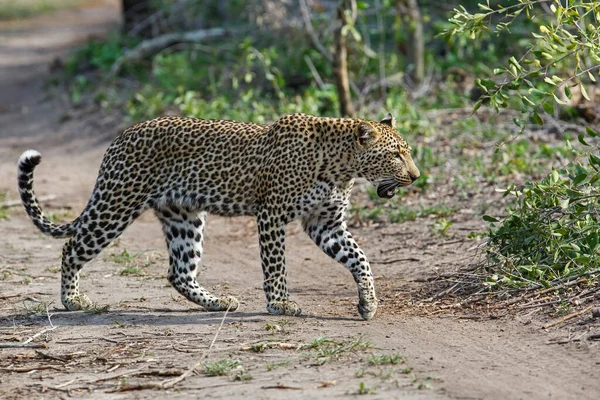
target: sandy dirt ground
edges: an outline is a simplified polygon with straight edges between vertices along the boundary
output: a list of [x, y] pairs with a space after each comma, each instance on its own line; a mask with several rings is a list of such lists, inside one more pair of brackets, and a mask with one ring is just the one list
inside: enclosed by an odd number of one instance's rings
[[[247, 218], [228, 219], [209, 216], [205, 254], [199, 280], [216, 293], [235, 295], [241, 302], [241, 310], [230, 313], [207, 313], [178, 295], [166, 282], [167, 254], [160, 228], [151, 213], [143, 215], [119, 240], [83, 269], [82, 288], [99, 306], [90, 312], [64, 312], [59, 298], [61, 241], [45, 237], [33, 226], [20, 206], [7, 208], [8, 218], [0, 222], [0, 346], [27, 342], [38, 348], [0, 348], [0, 399], [56, 398], [198, 398], [341, 398], [364, 394], [370, 398], [545, 399], [600, 399], [600, 352], [597, 342], [576, 342], [560, 345], [547, 342], [570, 337], [572, 328], [541, 330], [542, 320], [533, 315], [455, 312], [431, 313], [418, 305], [417, 294], [427, 290], [427, 278], [473, 263], [477, 242], [466, 238], [469, 232], [485, 229], [479, 218], [456, 213], [452, 239], [432, 236], [428, 219], [380, 227], [354, 228], [354, 233], [373, 262], [380, 305], [376, 318], [367, 322], [358, 319], [356, 289], [350, 274], [318, 250], [295, 223], [288, 227], [287, 260], [291, 293], [305, 311], [303, 317], [279, 317], [266, 314], [254, 220]], [[103, 152], [121, 124], [93, 109], [69, 110], [67, 102], [47, 88], [48, 65], [74, 45], [115, 28], [118, 12], [115, 0], [97, 0], [82, 7], [27, 21], [0, 24], [0, 191], [7, 201], [16, 200], [16, 161], [21, 152], [31, 147], [41, 151], [44, 159], [36, 171], [36, 190], [46, 212], [61, 222], [74, 219], [88, 200]], [[228, 359], [235, 367], [225, 376], [208, 376], [205, 365]]]

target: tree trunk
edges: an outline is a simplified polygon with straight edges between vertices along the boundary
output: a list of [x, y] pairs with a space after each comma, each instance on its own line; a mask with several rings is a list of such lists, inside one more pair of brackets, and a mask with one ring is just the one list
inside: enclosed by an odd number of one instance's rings
[[412, 83], [417, 85], [423, 82], [425, 73], [424, 62], [424, 52], [423, 29], [421, 13], [417, 0], [398, 0], [397, 8], [407, 30], [408, 36], [407, 43], [408, 75], [412, 79]]
[[352, 15], [356, 18], [356, 7], [355, 0], [341, 0], [337, 12], [339, 23], [334, 32], [334, 36], [335, 48], [333, 56], [333, 64], [340, 107], [340, 112], [343, 117], [355, 117], [355, 110], [351, 98], [349, 84], [347, 58], [347, 38], [343, 31], [343, 27], [349, 24], [353, 24], [355, 20], [348, 20], [344, 10], [349, 9], [353, 11]]

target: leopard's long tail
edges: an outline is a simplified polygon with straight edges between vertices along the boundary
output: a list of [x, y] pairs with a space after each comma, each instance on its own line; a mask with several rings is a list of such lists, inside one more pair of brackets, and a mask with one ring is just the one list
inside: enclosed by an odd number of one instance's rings
[[27, 150], [20, 156], [18, 164], [18, 184], [20, 197], [23, 205], [27, 213], [37, 228], [45, 234], [58, 238], [63, 238], [72, 237], [75, 233], [75, 228], [79, 218], [70, 223], [62, 225], [53, 224], [44, 214], [41, 209], [33, 189], [33, 172], [35, 168], [41, 161], [41, 155], [38, 151], [32, 150]]

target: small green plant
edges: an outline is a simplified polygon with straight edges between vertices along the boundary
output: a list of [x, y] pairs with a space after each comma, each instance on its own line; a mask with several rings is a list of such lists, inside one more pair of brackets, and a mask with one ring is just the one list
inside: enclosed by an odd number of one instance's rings
[[559, 304], [558, 308], [555, 313], [555, 317], [560, 317], [565, 316], [571, 313], [571, 304], [568, 299], [569, 298], [561, 298], [561, 302]]
[[141, 273], [141, 269], [139, 267], [135, 266], [129, 266], [120, 271], [120, 275], [138, 275]]
[[109, 259], [113, 262], [120, 264], [127, 264], [131, 263], [136, 260], [137, 255], [134, 255], [130, 253], [127, 249], [125, 249], [119, 254], [111, 254]]
[[23, 306], [27, 315], [30, 315], [45, 314], [52, 303], [52, 302], [48, 303], [42, 301], [38, 302], [37, 302], [32, 305], [28, 305], [28, 304], [24, 302]]
[[265, 350], [269, 348], [268, 344], [263, 342], [250, 346], [249, 350], [258, 353], [264, 352]]
[[312, 349], [317, 349], [327, 344], [334, 344], [335, 342], [336, 341], [323, 337], [318, 337], [310, 343], [301, 344], [298, 348], [299, 350]]
[[265, 364], [266, 369], [270, 372], [271, 371], [277, 368], [289, 365], [290, 363], [290, 361], [286, 360], [278, 362], [274, 363], [271, 363], [267, 361]]
[[109, 258], [112, 262], [119, 264], [124, 264], [125, 268], [120, 271], [120, 275], [137, 276], [143, 275], [143, 268], [150, 266], [150, 261], [149, 257], [142, 258], [140, 254], [134, 254], [130, 253], [126, 248], [121, 253], [115, 254], [111, 254]]
[[225, 360], [211, 361], [206, 361], [204, 364], [204, 374], [207, 376], [225, 376], [229, 374], [233, 369], [241, 366], [242, 365], [239, 360], [235, 360], [223, 359]]
[[450, 221], [444, 218], [436, 218], [436, 220], [433, 226], [433, 229], [435, 233], [441, 236], [445, 237], [449, 235], [448, 230], [453, 224], [452, 221]]
[[337, 341], [321, 337], [316, 339], [312, 342], [307, 344], [303, 344], [298, 347], [298, 350], [314, 350], [313, 354], [316, 365], [321, 365], [338, 358], [346, 354], [361, 351], [365, 351], [372, 348], [372, 344], [361, 337], [360, 338], [348, 341]]
[[381, 355], [377, 356], [373, 355], [368, 359], [368, 363], [372, 365], [394, 365], [404, 363], [406, 359], [402, 355], [398, 354], [393, 354], [389, 355]]
[[[0, 206], [0, 220], [8, 220], [8, 207], [4, 206]], [[5, 192], [0, 192], [0, 202], [1, 202], [5, 201], [7, 196]]]
[[356, 392], [360, 395], [365, 395], [374, 394], [376, 393], [375, 389], [371, 387], [367, 387], [364, 382], [360, 382], [358, 392]]

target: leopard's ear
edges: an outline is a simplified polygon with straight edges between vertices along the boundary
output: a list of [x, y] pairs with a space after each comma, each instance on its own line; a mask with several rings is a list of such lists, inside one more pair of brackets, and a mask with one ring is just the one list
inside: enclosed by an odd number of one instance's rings
[[392, 113], [388, 113], [380, 122], [380, 123], [385, 124], [393, 128], [395, 128], [395, 122], [396, 124], [395, 118], [390, 114]]
[[355, 136], [357, 143], [361, 146], [365, 146], [376, 141], [379, 137], [379, 133], [372, 125], [367, 122], [363, 121], [358, 124], [355, 129]]

